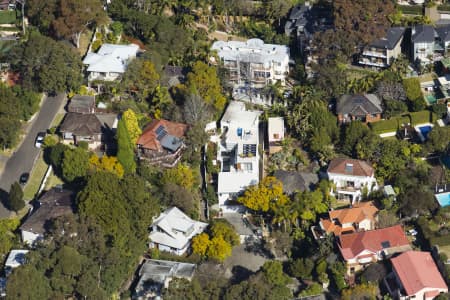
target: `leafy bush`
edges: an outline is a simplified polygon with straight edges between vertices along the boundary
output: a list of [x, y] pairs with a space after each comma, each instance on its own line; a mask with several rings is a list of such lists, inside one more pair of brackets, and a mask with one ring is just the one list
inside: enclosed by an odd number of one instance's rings
[[412, 78], [408, 78], [403, 80], [403, 86], [407, 96], [409, 103], [410, 110], [415, 111], [419, 111], [425, 108], [425, 102], [423, 96], [420, 86], [420, 82], [418, 78], [414, 77]]
[[96, 40], [92, 43], [92, 44], [91, 48], [93, 52], [95, 52], [100, 48], [103, 43], [102, 40], [98, 39]]
[[418, 15], [422, 15], [423, 11], [423, 9], [421, 5], [414, 6], [410, 5], [398, 5], [397, 7], [399, 11], [400, 11], [404, 14]]

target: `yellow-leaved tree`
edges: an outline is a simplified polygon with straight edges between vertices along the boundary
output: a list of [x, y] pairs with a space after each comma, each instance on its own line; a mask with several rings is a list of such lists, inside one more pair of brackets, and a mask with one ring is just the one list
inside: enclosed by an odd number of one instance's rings
[[124, 174], [124, 170], [123, 167], [117, 159], [117, 157], [113, 156], [106, 156], [106, 155], [100, 158], [96, 155], [95, 154], [90, 157], [89, 162], [92, 168], [99, 170], [108, 172], [112, 173], [116, 175], [120, 178], [122, 178]]
[[289, 202], [289, 198], [283, 193], [283, 187], [281, 182], [274, 177], [268, 176], [263, 179], [258, 185], [250, 186], [244, 193], [244, 195], [238, 198], [237, 201], [252, 210], [262, 212], [275, 211], [278, 206], [284, 205]]
[[193, 189], [196, 184], [198, 184], [197, 179], [193, 171], [189, 166], [185, 164], [179, 163], [175, 168], [167, 169], [164, 173], [162, 179], [163, 184], [170, 183], [176, 184], [184, 188], [189, 191]]
[[219, 261], [221, 262], [231, 255], [232, 251], [232, 247], [231, 244], [226, 241], [225, 240], [222, 236], [217, 236], [213, 238], [212, 238], [209, 246], [207, 250], [207, 254], [208, 258], [214, 259]]
[[142, 131], [140, 127], [139, 126], [138, 121], [136, 115], [133, 110], [129, 109], [127, 109], [122, 115], [122, 119], [124, 120], [125, 126], [129, 134], [131, 142], [132, 145], [136, 145], [136, 142], [139, 137], [142, 133]]
[[207, 252], [207, 250], [211, 243], [209, 236], [205, 233], [202, 233], [192, 238], [192, 242], [191, 245], [193, 253], [200, 255], [201, 257], [205, 257]]

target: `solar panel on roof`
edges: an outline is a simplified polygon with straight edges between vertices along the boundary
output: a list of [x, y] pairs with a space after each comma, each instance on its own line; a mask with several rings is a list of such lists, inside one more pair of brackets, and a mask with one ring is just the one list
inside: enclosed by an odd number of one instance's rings
[[160, 125], [156, 130], [155, 132], [157, 136], [157, 140], [160, 141], [167, 135], [167, 131], [165, 130], [164, 126]]

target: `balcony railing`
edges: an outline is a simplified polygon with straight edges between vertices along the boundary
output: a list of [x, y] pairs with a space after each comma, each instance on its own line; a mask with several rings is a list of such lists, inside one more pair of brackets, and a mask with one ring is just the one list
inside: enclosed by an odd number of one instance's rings
[[387, 58], [387, 57], [386, 53], [380, 51], [376, 51], [366, 50], [363, 53], [364, 56], [378, 57], [381, 58]]

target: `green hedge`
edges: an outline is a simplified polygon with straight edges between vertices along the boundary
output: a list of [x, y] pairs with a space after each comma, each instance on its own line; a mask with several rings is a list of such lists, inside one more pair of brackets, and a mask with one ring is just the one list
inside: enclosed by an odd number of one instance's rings
[[438, 11], [441, 11], [450, 12], [450, 4], [445, 4], [441, 5], [438, 5]]
[[445, 246], [450, 245], [450, 235], [445, 235], [441, 236], [435, 236], [430, 238], [430, 245], [432, 245]]
[[415, 125], [419, 124], [432, 122], [431, 116], [431, 112], [427, 110], [422, 110], [424, 111], [414, 112], [410, 113], [411, 119], [412, 124]]
[[397, 131], [403, 123], [404, 124], [410, 123], [410, 118], [407, 116], [396, 116], [398, 117], [393, 117], [387, 120], [382, 120], [377, 122], [371, 123], [369, 123], [370, 128], [376, 133], [379, 134]]
[[417, 6], [405, 5], [406, 6], [398, 5], [397, 7], [399, 11], [400, 11], [404, 14], [418, 15], [422, 15], [423, 13], [423, 8], [421, 5]]

